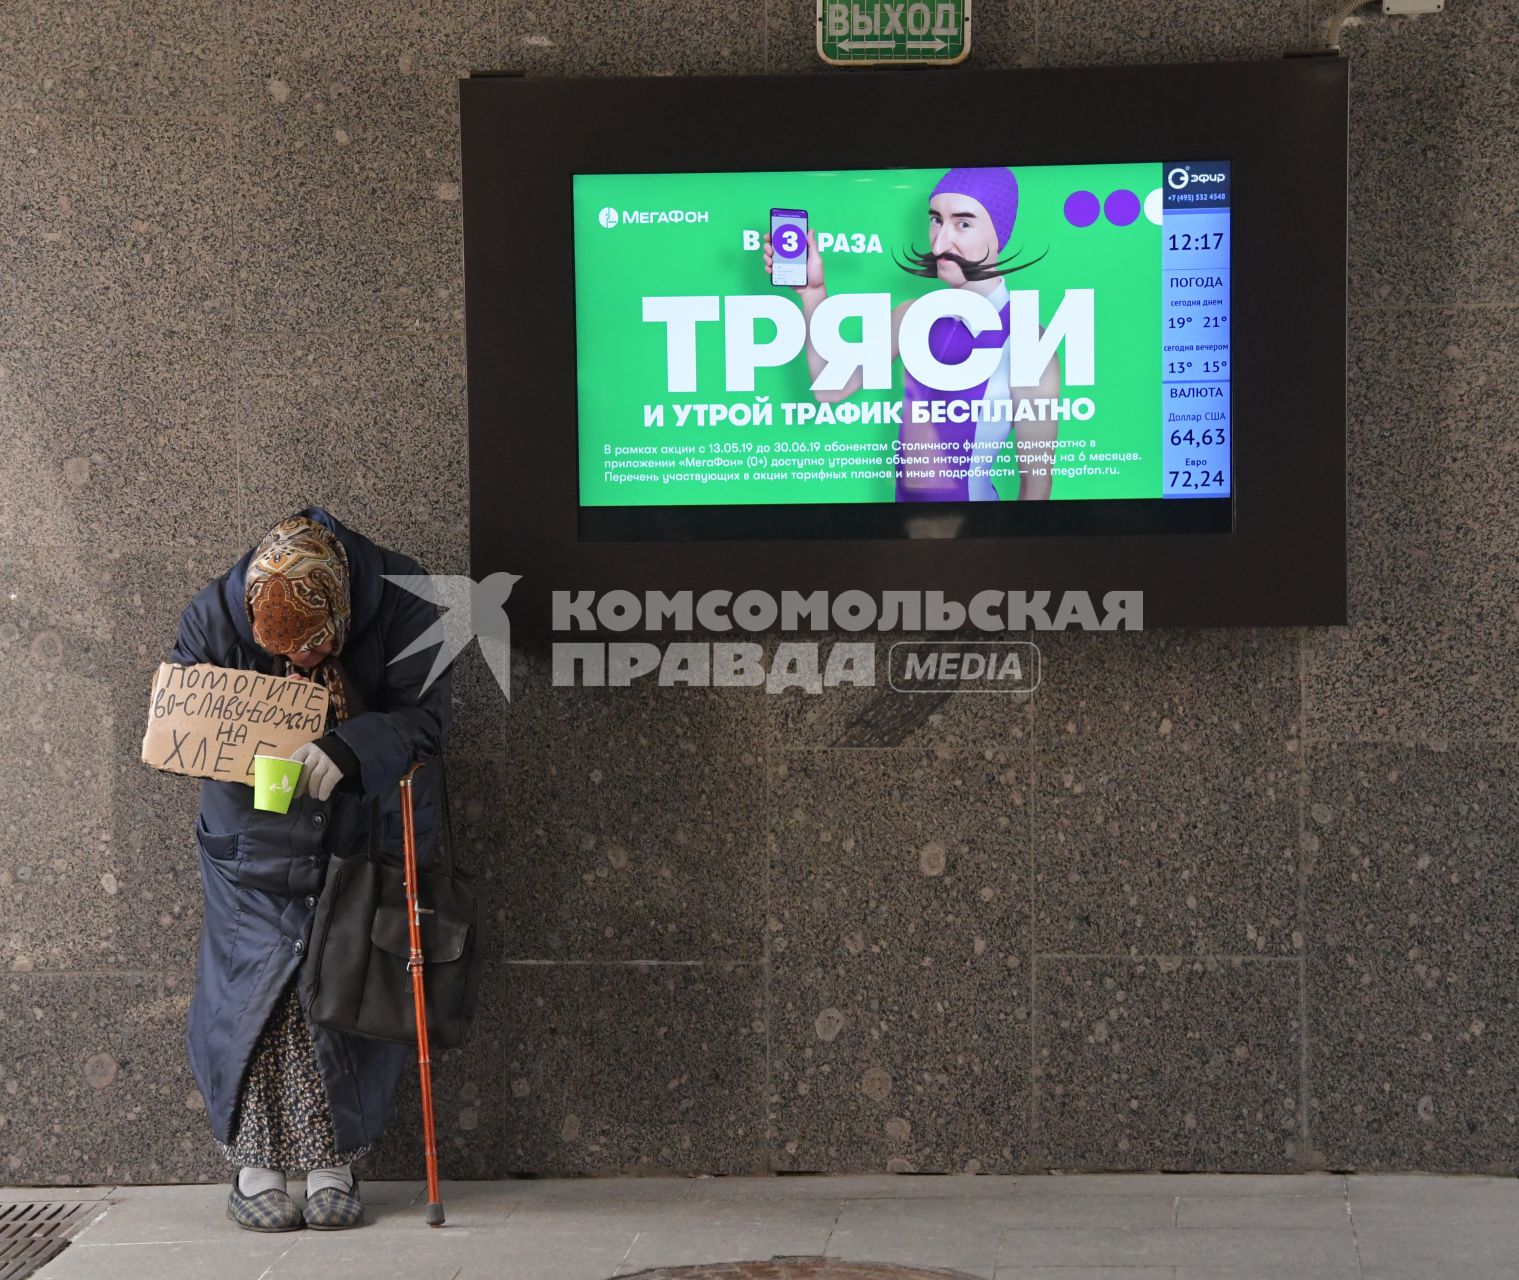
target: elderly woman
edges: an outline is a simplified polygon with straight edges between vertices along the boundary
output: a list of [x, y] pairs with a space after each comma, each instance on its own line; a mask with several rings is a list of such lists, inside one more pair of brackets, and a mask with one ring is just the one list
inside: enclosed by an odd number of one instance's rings
[[[380, 1138], [393, 1109], [399, 1077], [415, 1051], [403, 1045], [358, 1038], [307, 1023], [310, 969], [302, 964], [329, 860], [368, 849], [372, 822], [381, 852], [395, 852], [399, 842], [398, 781], [414, 759], [442, 755], [451, 716], [448, 672], [424, 689], [434, 649], [396, 659], [438, 616], [436, 606], [386, 580], [385, 574], [420, 574], [417, 562], [360, 536], [317, 506], [282, 520], [238, 564], [200, 591], [183, 613], [170, 662], [211, 664], [320, 681], [331, 694], [325, 735], [295, 753], [305, 765], [288, 814], [255, 810], [250, 785], [203, 780], [197, 834], [205, 914], [187, 1032], [189, 1058], [219, 1148], [237, 1167], [226, 1213], [240, 1226], [257, 1231], [351, 1227], [362, 1221], [359, 1185], [349, 1166]], [[426, 862], [434, 846], [438, 770], [418, 773], [415, 809], [420, 861]], [[304, 1215], [286, 1191], [286, 1170], [307, 1170]]]

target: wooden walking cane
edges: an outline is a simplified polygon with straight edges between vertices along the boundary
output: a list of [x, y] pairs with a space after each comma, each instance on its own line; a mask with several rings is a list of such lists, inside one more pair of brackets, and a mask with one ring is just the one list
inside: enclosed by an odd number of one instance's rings
[[424, 1129], [428, 1192], [425, 1220], [430, 1227], [444, 1225], [445, 1216], [440, 1197], [424, 979], [424, 957], [422, 951], [412, 784], [413, 776], [424, 764], [417, 761], [400, 780], [400, 798], [403, 832], [405, 889], [408, 912], [410, 951], [407, 970], [412, 974]]

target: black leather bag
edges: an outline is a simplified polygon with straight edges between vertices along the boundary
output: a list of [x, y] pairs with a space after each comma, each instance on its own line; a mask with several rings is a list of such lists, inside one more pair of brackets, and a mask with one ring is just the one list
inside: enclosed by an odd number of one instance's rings
[[[333, 860], [315, 912], [307, 964], [312, 968], [307, 1015], [313, 1023], [361, 1037], [416, 1045], [417, 1040], [413, 982], [409, 971], [410, 941], [403, 862], [381, 855], [378, 848], [379, 805], [372, 805], [368, 853]], [[489, 909], [473, 878], [455, 865], [446, 783], [441, 781], [441, 761], [425, 766], [440, 771], [440, 864], [417, 867], [429, 1047], [442, 1050], [464, 1043], [477, 1005]]]

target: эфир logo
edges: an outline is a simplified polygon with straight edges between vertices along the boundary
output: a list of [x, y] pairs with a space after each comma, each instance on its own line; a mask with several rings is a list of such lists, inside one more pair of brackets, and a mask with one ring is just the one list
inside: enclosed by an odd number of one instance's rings
[[1169, 170], [1166, 176], [1167, 185], [1175, 190], [1182, 190], [1192, 183], [1205, 184], [1222, 184], [1226, 179], [1227, 175], [1223, 173], [1215, 173], [1193, 172], [1183, 167], [1177, 167]]

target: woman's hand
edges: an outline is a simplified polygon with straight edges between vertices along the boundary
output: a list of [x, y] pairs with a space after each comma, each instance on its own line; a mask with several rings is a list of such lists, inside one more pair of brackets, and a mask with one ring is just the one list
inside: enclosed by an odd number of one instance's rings
[[313, 741], [298, 748], [289, 758], [303, 765], [294, 798], [298, 799], [308, 791], [317, 801], [325, 801], [344, 776], [342, 768]]

